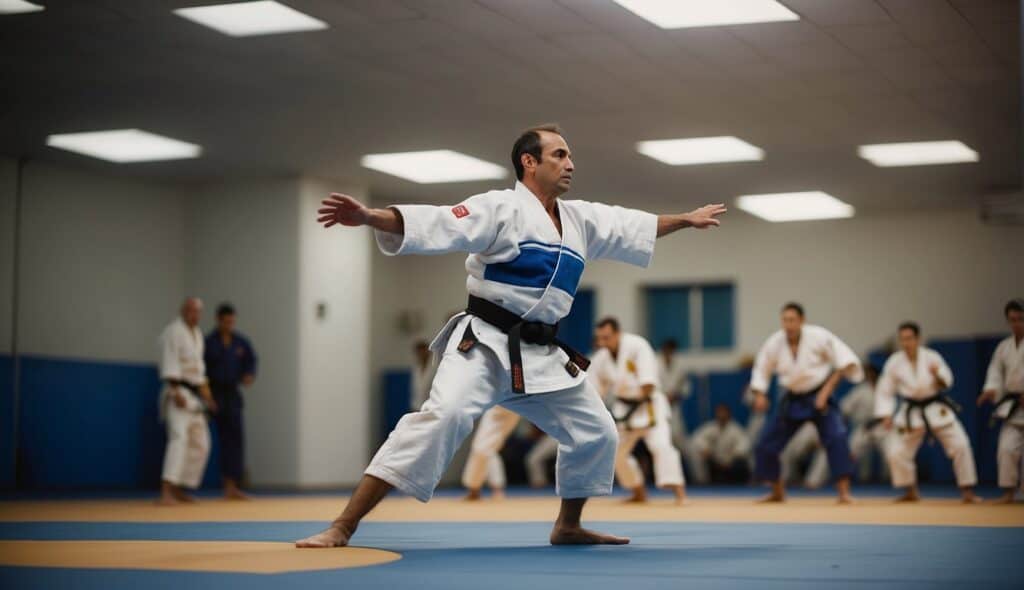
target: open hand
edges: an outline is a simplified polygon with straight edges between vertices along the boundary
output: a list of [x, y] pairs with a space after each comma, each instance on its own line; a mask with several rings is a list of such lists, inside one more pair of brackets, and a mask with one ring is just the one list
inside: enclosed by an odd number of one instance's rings
[[370, 210], [364, 205], [352, 197], [337, 193], [332, 193], [328, 199], [322, 201], [323, 208], [318, 209], [319, 216], [317, 221], [323, 224], [326, 229], [338, 224], [349, 226], [359, 226], [367, 224]]
[[769, 404], [766, 394], [760, 393], [755, 395], [752, 406], [755, 412], [760, 413], [764, 413], [768, 410]]
[[980, 406], [987, 402], [994, 402], [996, 395], [996, 390], [989, 389], [984, 391], [977, 399], [977, 405]]
[[720, 225], [720, 220], [716, 219], [717, 216], [725, 213], [727, 209], [724, 204], [710, 204], [694, 210], [686, 214], [687, 221], [691, 227], [701, 229], [709, 227], [716, 227]]

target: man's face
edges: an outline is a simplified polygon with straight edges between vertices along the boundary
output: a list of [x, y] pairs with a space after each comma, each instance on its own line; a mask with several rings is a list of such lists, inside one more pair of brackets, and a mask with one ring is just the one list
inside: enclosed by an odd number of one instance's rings
[[421, 363], [425, 363], [430, 357], [430, 351], [428, 345], [424, 344], [417, 344], [414, 348], [414, 352], [417, 358]]
[[912, 329], [903, 329], [899, 331], [898, 337], [900, 346], [905, 353], [909, 354], [917, 349], [919, 342], [919, 337]]
[[217, 327], [219, 331], [229, 333], [234, 331], [236, 323], [236, 316], [233, 314], [223, 314], [217, 317]]
[[670, 343], [666, 343], [662, 345], [662, 354], [667, 357], [672, 357], [676, 352], [676, 346]]
[[198, 325], [201, 316], [202, 308], [202, 303], [197, 299], [192, 298], [187, 300], [182, 307], [182, 318], [187, 325], [191, 327]]
[[1024, 337], [1024, 313], [1018, 311], [1012, 310], [1007, 313], [1007, 321], [1013, 334], [1017, 338]]
[[617, 352], [620, 338], [620, 333], [611, 326], [609, 325], [603, 325], [605, 326], [598, 327], [595, 332], [595, 338], [597, 346], [601, 348], [606, 348], [613, 352]]
[[800, 334], [804, 320], [802, 316], [793, 309], [787, 309], [782, 312], [781, 320], [782, 326], [788, 337], [793, 338], [797, 337]]
[[571, 153], [566, 142], [562, 136], [552, 132], [540, 131], [541, 151], [541, 161], [536, 164], [534, 170], [534, 178], [543, 191], [553, 193], [557, 196], [566, 193], [570, 188], [574, 167], [571, 157]]
[[715, 418], [717, 422], [721, 425], [725, 425], [730, 421], [731, 417], [731, 413], [730, 409], [726, 406], [717, 406], [715, 410]]

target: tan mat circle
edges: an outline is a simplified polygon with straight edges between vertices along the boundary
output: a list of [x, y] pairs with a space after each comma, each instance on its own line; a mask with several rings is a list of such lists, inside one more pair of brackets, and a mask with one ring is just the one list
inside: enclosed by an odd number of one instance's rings
[[[684, 507], [674, 506], [669, 499], [657, 498], [647, 505], [627, 505], [617, 498], [597, 498], [588, 503], [584, 517], [592, 521], [807, 523], [1024, 527], [1024, 504], [1005, 506], [983, 505], [963, 505], [952, 499], [933, 499], [914, 504], [896, 504], [887, 498], [863, 498], [851, 506], [838, 506], [830, 497], [794, 498], [783, 504], [757, 505], [752, 498], [719, 498], [697, 497]], [[337, 516], [348, 499], [342, 496], [264, 497], [248, 502], [204, 501], [194, 505], [159, 507], [150, 502], [133, 500], [0, 502], [0, 521], [152, 522], [329, 521]], [[409, 498], [389, 498], [370, 514], [368, 521], [389, 522], [496, 522], [552, 521], [558, 513], [559, 500], [552, 496], [469, 502], [454, 498], [438, 498], [425, 505]]]
[[252, 542], [112, 541], [0, 541], [0, 565], [13, 566], [107, 569], [129, 569], [272, 574], [290, 572], [341, 569], [383, 564], [401, 559], [401, 555], [393, 552], [359, 547], [350, 547], [335, 549], [298, 549], [289, 543]]

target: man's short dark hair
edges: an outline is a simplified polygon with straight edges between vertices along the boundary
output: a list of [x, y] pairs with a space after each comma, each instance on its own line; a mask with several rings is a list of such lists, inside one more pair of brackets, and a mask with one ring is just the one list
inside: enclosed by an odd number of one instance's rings
[[920, 326], [916, 322], [910, 321], [905, 321], [899, 325], [898, 331], [901, 332], [904, 330], [909, 330], [913, 332], [916, 338], [920, 336]]
[[559, 135], [563, 135], [561, 128], [555, 123], [549, 123], [532, 127], [524, 130], [514, 144], [512, 150], [511, 157], [517, 180], [522, 180], [524, 173], [524, 168], [522, 162], [522, 154], [530, 154], [539, 164], [542, 152], [540, 134], [541, 131], [555, 133]]
[[220, 318], [227, 315], [236, 315], [236, 311], [234, 306], [231, 303], [225, 302], [217, 306], [216, 312], [216, 317]]
[[602, 328], [607, 326], [611, 327], [614, 332], [620, 332], [620, 325], [618, 320], [614, 317], [608, 316], [609, 317], [602, 318], [596, 325], [597, 328]]
[[805, 316], [804, 307], [800, 304], [796, 302], [788, 302], [783, 306], [782, 311], [783, 312], [790, 310], [794, 311], [799, 317], [804, 318]]
[[668, 338], [662, 342], [662, 347], [665, 347], [678, 348], [678, 342], [673, 338]]
[[1013, 311], [1024, 313], [1024, 299], [1019, 298], [1015, 298], [1008, 301], [1004, 308], [1004, 317], [1008, 317], [1010, 312]]

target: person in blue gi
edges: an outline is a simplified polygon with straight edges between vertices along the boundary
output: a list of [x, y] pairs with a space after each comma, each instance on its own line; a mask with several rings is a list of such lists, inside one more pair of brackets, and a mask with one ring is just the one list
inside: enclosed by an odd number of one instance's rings
[[255, 379], [257, 360], [255, 353], [248, 339], [235, 330], [236, 320], [236, 309], [229, 303], [223, 303], [216, 309], [216, 328], [206, 336], [204, 357], [210, 386], [218, 411], [212, 415], [217, 428], [220, 445], [221, 471], [224, 487], [224, 496], [228, 499], [244, 500], [249, 498], [240, 488], [244, 467], [244, 437], [242, 411], [244, 405], [241, 387], [251, 385]]
[[785, 500], [784, 486], [781, 476], [780, 455], [793, 435], [808, 421], [814, 424], [827, 455], [830, 471], [835, 476], [839, 503], [851, 503], [850, 482], [854, 467], [847, 439], [847, 430], [833, 394], [842, 377], [856, 384], [863, 380], [863, 370], [858, 358], [846, 344], [825, 328], [804, 323], [804, 309], [799, 303], [787, 303], [783, 308], [781, 316], [783, 327], [768, 338], [756, 357], [750, 387], [755, 397], [753, 406], [756, 411], [764, 411], [768, 406], [767, 392], [773, 372], [778, 374], [780, 386], [787, 392], [780, 402], [773, 420], [766, 425], [755, 450], [755, 479], [772, 483], [772, 492], [761, 501], [780, 502]]

